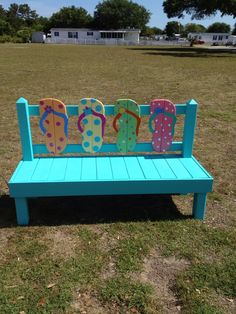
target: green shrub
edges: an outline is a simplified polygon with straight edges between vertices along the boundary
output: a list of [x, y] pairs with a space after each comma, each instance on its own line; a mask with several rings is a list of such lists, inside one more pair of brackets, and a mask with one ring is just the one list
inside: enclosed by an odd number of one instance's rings
[[0, 36], [0, 43], [11, 42], [11, 36], [7, 35], [4, 35]]
[[21, 43], [23, 42], [22, 38], [21, 38], [14, 36], [14, 37], [7, 35], [4, 35], [0, 36], [0, 43]]
[[26, 43], [29, 42], [29, 41], [31, 37], [31, 30], [27, 28], [24, 28], [18, 31], [17, 32], [17, 37], [21, 38], [22, 42]]

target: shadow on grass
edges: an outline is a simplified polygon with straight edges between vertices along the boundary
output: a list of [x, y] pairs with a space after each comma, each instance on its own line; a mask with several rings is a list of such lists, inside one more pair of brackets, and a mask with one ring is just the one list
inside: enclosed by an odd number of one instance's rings
[[[177, 220], [188, 219], [192, 215], [184, 215], [180, 213], [172, 200], [171, 196], [153, 195], [128, 195], [124, 196], [93, 196], [44, 198], [32, 199], [29, 201], [30, 215], [30, 226], [46, 225], [50, 226], [59, 225], [82, 224], [111, 223], [120, 222], [129, 222], [165, 220]], [[15, 209], [14, 200], [7, 196], [0, 197], [0, 228], [7, 227], [16, 227]]]
[[[143, 51], [143, 54], [147, 55], [168, 56], [183, 58], [194, 58], [198, 57], [203, 58], [208, 58], [212, 57], [217, 58], [221, 58], [236, 57], [236, 50], [234, 49], [219, 49], [197, 48], [193, 48], [170, 47], [172, 48], [166, 47], [165, 48], [159, 47], [137, 47], [135, 48], [128, 48], [126, 49], [132, 50]], [[232, 54], [234, 51], [235, 55]]]

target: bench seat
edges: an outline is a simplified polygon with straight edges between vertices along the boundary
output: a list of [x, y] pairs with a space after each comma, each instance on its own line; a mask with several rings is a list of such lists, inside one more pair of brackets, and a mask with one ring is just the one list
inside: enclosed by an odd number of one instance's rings
[[172, 194], [179, 193], [183, 194], [192, 193], [206, 193], [212, 190], [213, 179], [199, 163], [194, 157], [188, 158], [184, 158], [179, 156], [141, 155], [134, 156], [100, 156], [62, 157], [48, 158], [46, 157], [36, 158], [32, 161], [21, 161], [15, 171], [9, 183], [10, 192], [12, 197], [19, 198], [25, 197], [62, 196], [85, 195], [154, 194], [168, 193]]

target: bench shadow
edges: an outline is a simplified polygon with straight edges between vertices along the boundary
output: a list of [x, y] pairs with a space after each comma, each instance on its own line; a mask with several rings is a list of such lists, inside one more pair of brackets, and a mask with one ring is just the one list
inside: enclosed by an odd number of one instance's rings
[[234, 49], [216, 49], [194, 48], [182, 48], [174, 47], [170, 48], [148, 47], [140, 47], [136, 48], [128, 48], [126, 49], [132, 50], [143, 51], [143, 54], [148, 55], [164, 56], [168, 56], [182, 58], [208, 58], [212, 57], [217, 58], [228, 58], [230, 53], [231, 55], [229, 56], [235, 57], [235, 56], [231, 54], [236, 50]]
[[[32, 199], [29, 201], [30, 213], [30, 226], [53, 226], [79, 224], [88, 224], [126, 222], [134, 222], [172, 220], [178, 220], [189, 219], [192, 215], [183, 215], [178, 209], [174, 203], [171, 196], [165, 195], [124, 195], [120, 196], [93, 196], [71, 197], [56, 197]], [[14, 200], [7, 196], [0, 197], [0, 228], [16, 226], [15, 207]]]

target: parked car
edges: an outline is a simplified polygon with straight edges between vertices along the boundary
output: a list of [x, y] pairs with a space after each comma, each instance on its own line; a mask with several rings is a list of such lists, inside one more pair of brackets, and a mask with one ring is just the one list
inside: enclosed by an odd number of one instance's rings
[[196, 40], [195, 39], [194, 44], [200, 44], [198, 45], [205, 44], [205, 41], [201, 40]]

